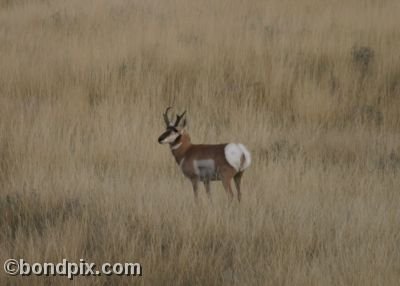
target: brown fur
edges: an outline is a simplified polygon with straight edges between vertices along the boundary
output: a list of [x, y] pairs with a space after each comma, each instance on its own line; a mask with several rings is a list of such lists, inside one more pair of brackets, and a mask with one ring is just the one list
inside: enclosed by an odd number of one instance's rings
[[[217, 144], [213, 145], [197, 144], [192, 144], [189, 136], [186, 132], [182, 132], [181, 138], [170, 147], [177, 164], [181, 164], [181, 168], [185, 176], [191, 180], [195, 196], [197, 197], [198, 182], [202, 179], [195, 173], [193, 162], [195, 160], [200, 160], [213, 159], [219, 176], [218, 180], [221, 180], [226, 191], [229, 195], [233, 199], [233, 194], [231, 186], [231, 181], [235, 176], [239, 175], [239, 180], [235, 179], [235, 183], [238, 194], [238, 199], [240, 202], [240, 179], [243, 172], [237, 171], [226, 161], [224, 149], [227, 144]], [[203, 180], [207, 193], [210, 194], [209, 180]], [[181, 144], [177, 149], [173, 150], [172, 147], [176, 147]]]

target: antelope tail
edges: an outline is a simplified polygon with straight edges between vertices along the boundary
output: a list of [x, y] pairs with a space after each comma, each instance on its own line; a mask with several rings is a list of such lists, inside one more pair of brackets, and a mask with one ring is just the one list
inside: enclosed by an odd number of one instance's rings
[[225, 146], [225, 157], [227, 161], [236, 171], [240, 172], [244, 170], [250, 166], [251, 162], [251, 155], [247, 148], [242, 144], [238, 143], [230, 143]]

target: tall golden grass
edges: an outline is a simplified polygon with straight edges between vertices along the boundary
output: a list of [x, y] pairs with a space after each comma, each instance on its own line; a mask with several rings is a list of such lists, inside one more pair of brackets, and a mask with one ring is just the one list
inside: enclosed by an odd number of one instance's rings
[[[74, 285], [282, 285], [400, 285], [400, 29], [400, 6], [397, 0], [284, 1], [238, 0], [199, 1], [57, 0], [0, 0], [0, 259], [23, 258], [29, 262], [60, 262], [64, 258], [76, 263], [81, 258], [99, 265], [104, 262], [141, 262], [143, 277], [75, 277]], [[220, 184], [212, 184], [213, 204], [209, 203], [204, 192], [200, 192], [199, 202], [195, 204], [190, 184], [179, 171], [167, 147], [157, 145], [157, 137], [163, 130], [162, 112], [167, 105], [174, 105], [177, 111], [188, 110], [189, 130], [194, 143], [243, 142], [252, 151], [253, 163], [243, 177], [243, 201], [230, 203]], [[0, 285], [71, 285], [66, 277], [10, 277], [1, 273]]]

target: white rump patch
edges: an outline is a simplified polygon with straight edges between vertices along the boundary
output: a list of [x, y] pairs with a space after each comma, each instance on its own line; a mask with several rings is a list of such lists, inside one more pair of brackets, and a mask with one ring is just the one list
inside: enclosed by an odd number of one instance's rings
[[224, 151], [225, 153], [225, 157], [229, 164], [237, 171], [242, 171], [249, 167], [251, 163], [251, 157], [250, 153], [244, 145], [239, 143], [230, 143], [225, 147]]

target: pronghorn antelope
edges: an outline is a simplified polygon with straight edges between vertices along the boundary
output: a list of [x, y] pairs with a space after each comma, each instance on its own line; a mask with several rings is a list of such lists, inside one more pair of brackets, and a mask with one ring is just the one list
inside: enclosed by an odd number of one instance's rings
[[201, 180], [203, 182], [207, 193], [210, 197], [210, 181], [221, 180], [226, 191], [232, 199], [233, 195], [231, 185], [232, 177], [234, 180], [238, 195], [239, 202], [241, 198], [240, 186], [242, 175], [245, 169], [248, 168], [251, 162], [251, 155], [244, 145], [235, 143], [211, 145], [199, 144], [192, 144], [189, 136], [185, 129], [186, 124], [185, 111], [181, 115], [177, 115], [175, 123], [171, 123], [168, 117], [168, 112], [172, 107], [168, 107], [163, 115], [166, 126], [166, 130], [159, 136], [158, 141], [161, 144], [169, 144], [173, 156], [180, 167], [184, 175], [191, 180], [195, 197], [197, 198], [198, 185]]

